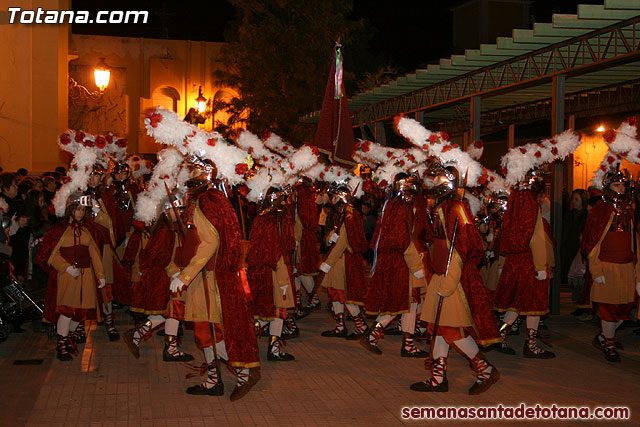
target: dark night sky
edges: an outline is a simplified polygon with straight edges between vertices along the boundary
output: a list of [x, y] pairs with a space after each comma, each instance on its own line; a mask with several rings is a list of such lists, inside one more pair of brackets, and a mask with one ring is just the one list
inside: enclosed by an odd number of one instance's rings
[[[400, 73], [409, 72], [427, 63], [450, 56], [452, 36], [450, 8], [465, 0], [441, 1], [388, 1], [354, 0], [354, 17], [365, 19], [372, 33], [372, 38], [369, 46], [371, 53], [382, 57], [382, 62], [391, 64]], [[133, 24], [129, 25], [100, 25], [96, 24], [74, 25], [72, 31], [76, 33], [158, 38], [224, 41], [224, 32], [234, 15], [234, 8], [225, 0], [194, 1], [144, 0], [135, 2], [119, 0], [112, 0], [108, 2], [74, 2], [73, 10], [149, 10], [150, 16], [148, 25]], [[550, 22], [553, 13], [576, 13], [576, 4], [581, 3], [603, 4], [603, 0], [534, 0], [530, 11], [538, 22]]]

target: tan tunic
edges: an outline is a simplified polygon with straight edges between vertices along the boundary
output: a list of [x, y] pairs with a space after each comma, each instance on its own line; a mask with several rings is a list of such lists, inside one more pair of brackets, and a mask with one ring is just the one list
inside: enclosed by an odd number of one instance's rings
[[277, 308], [283, 308], [290, 309], [295, 307], [295, 296], [292, 287], [288, 268], [282, 256], [278, 261], [276, 270], [272, 272], [272, 277], [274, 301], [274, 306]]
[[80, 274], [76, 279], [65, 271], [70, 265], [60, 254], [60, 248], [74, 246], [74, 235], [72, 227], [68, 227], [63, 234], [56, 247], [53, 251], [47, 263], [57, 271], [57, 297], [56, 304], [59, 306], [67, 306], [73, 308], [96, 308], [97, 302], [97, 290], [96, 279], [100, 279], [104, 277], [100, 254], [96, 245], [87, 229], [82, 227], [79, 241], [79, 245], [88, 246], [91, 262], [91, 267], [87, 268], [80, 268]]
[[448, 276], [440, 275], [433, 275], [428, 285], [424, 304], [420, 319], [434, 324], [439, 300], [438, 290], [444, 297], [439, 324], [443, 326], [460, 327], [472, 326], [470, 315], [460, 280], [462, 269], [462, 261], [457, 253], [454, 249]]
[[338, 234], [339, 236], [333, 247], [330, 251], [325, 261], [331, 268], [325, 276], [321, 286], [328, 288], [333, 288], [337, 290], [347, 290], [345, 263], [345, 250], [353, 251], [349, 246], [345, 225], [343, 223]]
[[[639, 265], [632, 262], [624, 264], [611, 263], [600, 260], [599, 257], [602, 243], [611, 225], [614, 214], [612, 213], [611, 217], [599, 241], [588, 256], [589, 264], [589, 269], [593, 280], [591, 291], [591, 301], [610, 304], [625, 304], [635, 301], [635, 292], [636, 277], [640, 277], [640, 272]], [[602, 284], [594, 281], [599, 277], [604, 277], [606, 283]]]
[[501, 256], [489, 266], [485, 265], [480, 269], [480, 272], [485, 285], [488, 289], [494, 291], [496, 290], [500, 275], [500, 271], [503, 267], [505, 258]]
[[[207, 271], [205, 285], [202, 272], [206, 265], [212, 257], [216, 257], [219, 249], [220, 242], [218, 233], [214, 226], [210, 223], [197, 205], [194, 211], [193, 224], [196, 228], [200, 242], [189, 264], [179, 272], [178, 278], [188, 286], [177, 299], [185, 301], [185, 321], [205, 321], [216, 323], [221, 323], [220, 297], [215, 275], [215, 271]], [[173, 274], [172, 270], [168, 268], [169, 274]]]
[[[113, 266], [115, 254], [112, 247], [115, 245], [115, 236], [111, 219], [104, 207], [101, 208], [94, 220], [96, 223], [104, 227], [109, 231], [110, 243], [105, 243], [102, 248], [102, 262], [106, 283], [113, 284], [114, 280]], [[101, 199], [99, 199], [100, 206], [104, 206]]]
[[[458, 327], [467, 327], [473, 325], [468, 306], [460, 281], [463, 264], [459, 255], [454, 248], [451, 260], [448, 275], [434, 274], [428, 284], [424, 303], [420, 319], [434, 324], [440, 297], [439, 293], [444, 296], [439, 324], [443, 326]], [[444, 215], [441, 208], [437, 210], [441, 221], [444, 225]], [[461, 217], [464, 224], [468, 223], [468, 219]], [[447, 248], [451, 244], [447, 236]]]
[[533, 258], [533, 263], [536, 271], [547, 271], [548, 273], [550, 259], [553, 260], [553, 251], [551, 254], [551, 258], [549, 258], [548, 251], [547, 249], [550, 242], [544, 228], [541, 211], [539, 209], [533, 234], [529, 245], [531, 249]]
[[417, 279], [413, 273], [425, 268], [424, 267], [422, 260], [423, 255], [418, 251], [413, 241], [412, 240], [404, 253], [404, 258], [406, 263], [409, 268], [409, 278], [412, 288], [422, 288], [427, 286], [426, 279], [424, 278]]
[[134, 263], [132, 266], [131, 275], [131, 279], [134, 284], [140, 281], [142, 275], [140, 269], [139, 261], [140, 254], [145, 247], [149, 240], [149, 235], [143, 231], [142, 235], [140, 245], [137, 252]]

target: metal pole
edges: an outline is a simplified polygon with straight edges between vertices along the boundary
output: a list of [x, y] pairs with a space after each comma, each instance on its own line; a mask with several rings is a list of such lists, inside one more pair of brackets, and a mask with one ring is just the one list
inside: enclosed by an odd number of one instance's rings
[[[556, 241], [556, 245], [554, 253], [555, 257], [555, 266], [554, 277], [551, 284], [550, 306], [551, 310], [551, 314], [557, 315], [560, 311], [560, 289], [562, 278], [562, 260], [560, 254], [560, 244], [561, 246], [563, 211], [562, 207], [563, 187], [563, 162], [557, 161], [554, 165], [552, 203], [553, 201], [553, 234]], [[558, 134], [565, 130], [565, 106], [564, 102], [565, 90], [565, 75], [558, 75], [553, 77], [552, 112], [552, 135]]]
[[379, 121], [375, 123], [375, 132], [376, 142], [382, 145], [386, 145], [386, 139], [384, 125], [383, 121]]
[[470, 112], [471, 114], [471, 139], [468, 143], [473, 143], [481, 139], [480, 127], [481, 111], [481, 96], [474, 96], [471, 100]]

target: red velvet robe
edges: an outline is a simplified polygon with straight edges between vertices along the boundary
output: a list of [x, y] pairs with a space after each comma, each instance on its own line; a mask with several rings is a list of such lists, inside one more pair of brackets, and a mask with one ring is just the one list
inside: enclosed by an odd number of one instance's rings
[[[480, 344], [485, 346], [499, 341], [499, 333], [491, 302], [491, 294], [484, 284], [478, 266], [484, 255], [482, 240], [469, 208], [467, 204], [459, 201], [450, 199], [440, 204], [444, 218], [444, 226], [446, 234], [451, 238], [456, 219], [458, 217], [458, 227], [454, 246], [462, 262], [462, 271], [460, 282], [469, 313], [473, 324], [472, 336]], [[437, 258], [442, 262], [434, 262], [434, 271], [439, 274], [444, 274], [446, 270], [447, 254], [439, 253]]]
[[121, 245], [130, 229], [133, 224], [134, 206], [137, 195], [140, 191], [139, 187], [134, 184], [128, 184], [127, 189], [132, 202], [131, 204], [131, 208], [126, 210], [119, 208], [117, 202], [115, 194], [115, 187], [112, 185], [106, 188], [102, 194], [102, 198], [108, 213], [112, 220], [114, 228], [114, 232], [116, 240], [115, 245], [117, 247]]
[[351, 251], [348, 250], [344, 252], [345, 260], [345, 270], [347, 287], [345, 295], [346, 302], [359, 305], [364, 305], [367, 293], [367, 282], [364, 267], [364, 254], [368, 249], [368, 244], [364, 232], [362, 217], [360, 213], [355, 209], [348, 207], [345, 215], [344, 222], [348, 240]]
[[502, 272], [495, 292], [494, 305], [499, 311], [513, 310], [525, 315], [542, 315], [548, 313], [549, 295], [549, 279], [541, 280], [536, 280], [536, 271], [533, 261], [533, 256], [530, 245], [539, 212], [540, 205], [533, 190], [512, 190], [507, 205], [507, 210], [503, 218], [501, 233], [500, 250], [505, 259]]
[[318, 273], [318, 269], [320, 256], [317, 243], [318, 221], [319, 217], [316, 202], [315, 192], [312, 186], [303, 183], [298, 187], [297, 210], [298, 216], [303, 226], [299, 249], [301, 251], [300, 256], [301, 261], [297, 271], [302, 275], [310, 275]]
[[220, 239], [220, 245], [215, 261], [213, 258], [207, 265], [208, 270], [211, 264], [215, 264], [215, 272], [220, 298], [223, 334], [230, 364], [248, 367], [259, 366], [258, 346], [249, 304], [244, 291], [239, 272], [239, 264], [242, 234], [238, 218], [228, 198], [220, 191], [216, 189], [210, 189], [198, 196], [199, 207], [208, 221], [215, 227]]
[[279, 224], [278, 216], [269, 213], [260, 215], [255, 218], [250, 232], [249, 247], [247, 258], [248, 271], [247, 276], [253, 300], [253, 316], [257, 318], [268, 319], [279, 317], [274, 302], [272, 272], [276, 270], [279, 258], [283, 257], [285, 263], [289, 268], [292, 288], [293, 290], [292, 266], [292, 254], [296, 246], [293, 227], [293, 218], [289, 210]]
[[[114, 300], [124, 305], [130, 305], [132, 297], [132, 289], [130, 273], [122, 264], [115, 251], [118, 244], [124, 240], [125, 234], [117, 227], [119, 211], [116, 201], [113, 195], [113, 191], [108, 189], [96, 196], [103, 207], [109, 216], [113, 227], [113, 231], [116, 242], [112, 241], [110, 234], [111, 231], [100, 225], [96, 224], [105, 236], [104, 243], [112, 246], [113, 252], [113, 281], [112, 288]], [[99, 245], [100, 249], [102, 249], [102, 245]]]
[[[168, 227], [165, 219], [160, 219], [151, 235], [147, 244], [141, 251], [139, 257], [139, 267], [142, 275], [133, 295], [131, 310], [149, 315], [165, 314], [170, 296], [170, 279], [166, 273], [165, 269], [171, 261], [173, 246], [174, 248], [175, 233]], [[130, 239], [129, 245], [133, 244]]]
[[388, 314], [395, 315], [409, 311], [411, 302], [412, 286], [409, 275], [409, 268], [403, 256], [411, 241], [409, 227], [416, 231], [415, 224], [426, 223], [426, 213], [419, 202], [408, 204], [405, 211], [404, 202], [399, 198], [395, 198], [386, 202], [383, 214], [378, 220], [374, 234], [371, 241], [371, 247], [376, 253], [375, 270], [370, 282], [365, 303], [366, 313], [371, 314]]

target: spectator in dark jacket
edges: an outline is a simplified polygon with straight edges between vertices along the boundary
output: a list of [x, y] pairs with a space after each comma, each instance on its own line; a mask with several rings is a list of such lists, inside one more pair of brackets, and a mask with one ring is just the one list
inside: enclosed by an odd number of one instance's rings
[[562, 263], [562, 283], [568, 283], [568, 272], [573, 260], [580, 249], [580, 242], [581, 234], [584, 228], [587, 215], [587, 206], [588, 194], [584, 189], [579, 189], [573, 191], [570, 201], [570, 208], [564, 216], [562, 232], [563, 231], [560, 250]]
[[0, 197], [5, 200], [9, 207], [9, 212], [6, 214], [10, 217], [12, 217], [20, 203], [17, 198], [18, 192], [18, 188], [17, 181], [14, 174], [9, 172], [0, 173]]

